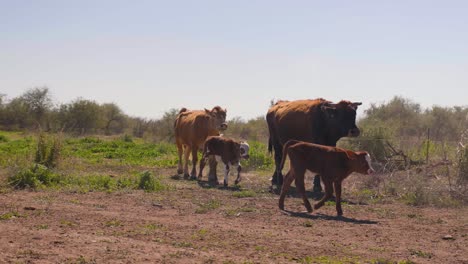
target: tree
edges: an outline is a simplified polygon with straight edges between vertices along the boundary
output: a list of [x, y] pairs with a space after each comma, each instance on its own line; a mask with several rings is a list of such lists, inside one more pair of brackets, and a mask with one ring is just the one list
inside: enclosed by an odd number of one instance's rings
[[81, 134], [85, 134], [93, 131], [95, 132], [100, 126], [101, 119], [99, 114], [100, 110], [99, 104], [93, 101], [92, 101], [79, 98], [69, 104], [61, 106], [59, 112], [59, 117], [62, 127], [65, 128], [65, 131], [77, 131]]
[[[53, 105], [52, 100], [50, 96], [49, 89], [46, 87], [40, 87], [38, 88], [33, 88], [27, 91], [19, 98], [25, 104], [28, 113], [31, 118], [32, 116], [32, 121], [38, 126], [43, 127], [46, 123], [47, 115], [50, 111]], [[34, 126], [34, 124], [29, 125]]]
[[[105, 131], [105, 134], [109, 135], [110, 131], [111, 125], [113, 122], [119, 124], [120, 128], [122, 128], [125, 121], [125, 116], [122, 111], [116, 104], [112, 103], [108, 103], [100, 106], [100, 109], [102, 113]], [[121, 130], [117, 132], [121, 132]]]

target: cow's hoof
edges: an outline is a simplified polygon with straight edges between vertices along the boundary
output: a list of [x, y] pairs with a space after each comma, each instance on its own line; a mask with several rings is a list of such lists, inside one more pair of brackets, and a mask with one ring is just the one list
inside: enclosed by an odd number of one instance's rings
[[236, 180], [235, 183], [235, 185], [239, 184], [240, 180]]
[[177, 175], [178, 173], [179, 175], [183, 173], [183, 169], [178, 169], [177, 171]]
[[190, 180], [196, 180], [198, 178], [196, 176], [192, 176], [191, 175]]
[[191, 176], [187, 173], [184, 174], [184, 179], [187, 179]]
[[228, 183], [225, 181], [224, 180], [223, 185], [225, 188], [228, 187]]

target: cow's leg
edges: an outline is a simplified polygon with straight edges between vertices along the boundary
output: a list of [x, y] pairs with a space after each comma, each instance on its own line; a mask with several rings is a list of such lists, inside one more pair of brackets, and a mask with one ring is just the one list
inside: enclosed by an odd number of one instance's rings
[[218, 180], [216, 170], [217, 163], [216, 159], [214, 155], [211, 155], [209, 158], [209, 169], [208, 178], [209, 182], [216, 183], [217, 185]]
[[334, 186], [336, 198], [336, 207], [337, 215], [339, 216], [343, 215], [343, 213], [341, 205], [341, 193], [342, 189], [341, 182], [337, 181], [335, 183], [334, 181]]
[[307, 196], [305, 190], [305, 179], [304, 181], [305, 173], [305, 169], [304, 169], [297, 172], [296, 177], [295, 184], [296, 182], [296, 187], [298, 191], [301, 195], [303, 199], [304, 205], [309, 213], [310, 213], [313, 211], [310, 203], [307, 198]]
[[230, 169], [229, 164], [225, 164], [225, 168], [224, 183], [224, 187], [227, 187], [228, 185], [228, 178]]
[[320, 175], [315, 175], [313, 181], [313, 192], [322, 192], [322, 187], [320, 181]]
[[285, 197], [287, 194], [291, 184], [295, 177], [295, 175], [292, 169], [290, 169], [286, 175], [285, 178], [284, 183], [283, 183], [279, 199], [279, 204], [278, 202], [279, 208], [280, 210], [284, 210], [284, 203]]
[[274, 145], [275, 159], [275, 171], [272, 178], [271, 183], [272, 181], [272, 185], [277, 185], [281, 186], [283, 183], [283, 176], [281, 172], [280, 165], [282, 159], [283, 151], [282, 147], [279, 143], [275, 143]]
[[183, 150], [183, 146], [180, 142], [176, 142], [178, 153], [178, 165], [177, 174], [181, 174], [183, 173], [182, 158]]
[[240, 162], [239, 162], [237, 166], [237, 177], [235, 181], [235, 184], [238, 184], [241, 180], [241, 175], [240, 175], [242, 168]]
[[196, 166], [198, 159], [198, 149], [195, 147], [193, 147], [191, 152], [192, 156], [192, 169], [190, 177], [190, 179], [196, 179], [197, 175], [196, 174]]
[[204, 168], [206, 164], [206, 160], [207, 158], [204, 154], [200, 161], [200, 165], [199, 169], [198, 180], [201, 180], [202, 178], [202, 173]]
[[187, 146], [185, 147], [184, 156], [184, 167], [183, 171], [184, 175], [184, 178], [188, 178], [189, 177], [188, 168], [188, 161], [190, 153], [191, 147]]
[[323, 206], [328, 199], [332, 197], [333, 193], [333, 183], [328, 180], [324, 180], [325, 190], [325, 194], [319, 202], [314, 205], [314, 209], [316, 210]]

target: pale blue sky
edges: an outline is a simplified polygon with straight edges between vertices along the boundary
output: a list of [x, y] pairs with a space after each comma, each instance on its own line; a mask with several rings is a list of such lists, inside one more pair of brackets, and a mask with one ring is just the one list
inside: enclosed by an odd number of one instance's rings
[[364, 102], [360, 112], [371, 104], [387, 101], [395, 95], [401, 95], [427, 107], [435, 104], [445, 106], [468, 105], [468, 1], [371, 0], [365, 1], [254, 1], [194, 1], [82, 1], [0, 0], [0, 92], [12, 98], [33, 87], [48, 86], [56, 102], [66, 103], [78, 97], [104, 102], [115, 102], [129, 115], [158, 119], [168, 109], [184, 107], [200, 109], [220, 105], [228, 109], [228, 119], [237, 116], [247, 119], [266, 114], [270, 99], [296, 99], [321, 97], [334, 101], [345, 99]]

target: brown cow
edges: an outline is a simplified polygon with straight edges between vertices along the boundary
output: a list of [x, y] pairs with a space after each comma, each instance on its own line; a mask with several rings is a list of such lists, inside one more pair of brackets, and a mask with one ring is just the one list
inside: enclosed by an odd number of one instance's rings
[[[208, 136], [220, 135], [220, 131], [227, 129], [226, 118], [226, 109], [216, 106], [211, 110], [194, 110], [190, 111], [185, 108], [181, 109], [174, 123], [175, 133], [175, 139], [178, 151], [178, 168], [177, 173], [179, 174], [183, 173], [185, 177], [189, 177], [188, 170], [188, 163], [189, 155], [192, 154], [192, 170], [190, 175], [192, 179], [196, 179], [196, 175], [197, 151], [202, 149], [205, 141]], [[210, 173], [210, 177], [216, 178], [215, 166], [209, 166], [214, 171]], [[184, 154], [184, 167], [182, 170], [182, 154]]]
[[198, 180], [201, 180], [202, 176], [202, 172], [206, 162], [209, 156], [215, 156], [217, 161], [221, 161], [225, 164], [224, 186], [227, 187], [228, 185], [228, 179], [230, 168], [230, 166], [237, 166], [237, 179], [235, 180], [235, 184], [239, 183], [241, 179], [240, 174], [242, 168], [240, 162], [241, 158], [248, 159], [249, 157], [249, 146], [247, 142], [238, 142], [232, 139], [220, 136], [211, 136], [205, 141], [202, 158], [200, 162], [200, 167], [199, 171]]
[[[335, 103], [334, 103], [321, 98], [313, 100], [279, 101], [269, 109], [266, 118], [269, 130], [269, 139], [268, 150], [271, 152], [273, 148], [275, 152], [275, 163], [276, 167], [272, 179], [272, 185], [281, 185], [283, 181], [283, 177], [279, 169], [279, 165], [283, 155], [282, 150], [283, 145], [289, 140], [292, 139], [330, 146], [336, 146], [337, 141], [343, 137], [357, 137], [360, 133], [355, 123], [357, 107], [362, 104], [358, 102], [342, 101]], [[320, 178], [318, 175], [314, 178], [314, 191], [321, 191]]]
[[280, 166], [282, 170], [286, 158], [289, 154], [290, 164], [290, 169], [286, 175], [284, 184], [283, 184], [279, 200], [279, 208], [284, 211], [284, 199], [293, 180], [294, 180], [298, 191], [302, 196], [306, 208], [309, 213], [313, 211], [305, 193], [304, 180], [304, 175], [307, 170], [320, 174], [325, 187], [325, 194], [321, 200], [313, 206], [315, 210], [319, 209], [328, 199], [332, 197], [334, 188], [336, 196], [336, 211], [340, 217], [343, 213], [341, 206], [341, 199], [342, 181], [353, 172], [364, 174], [372, 174], [374, 171], [371, 165], [370, 155], [366, 151], [356, 152], [340, 148], [325, 146], [301, 141], [291, 140], [284, 145], [284, 154]]

